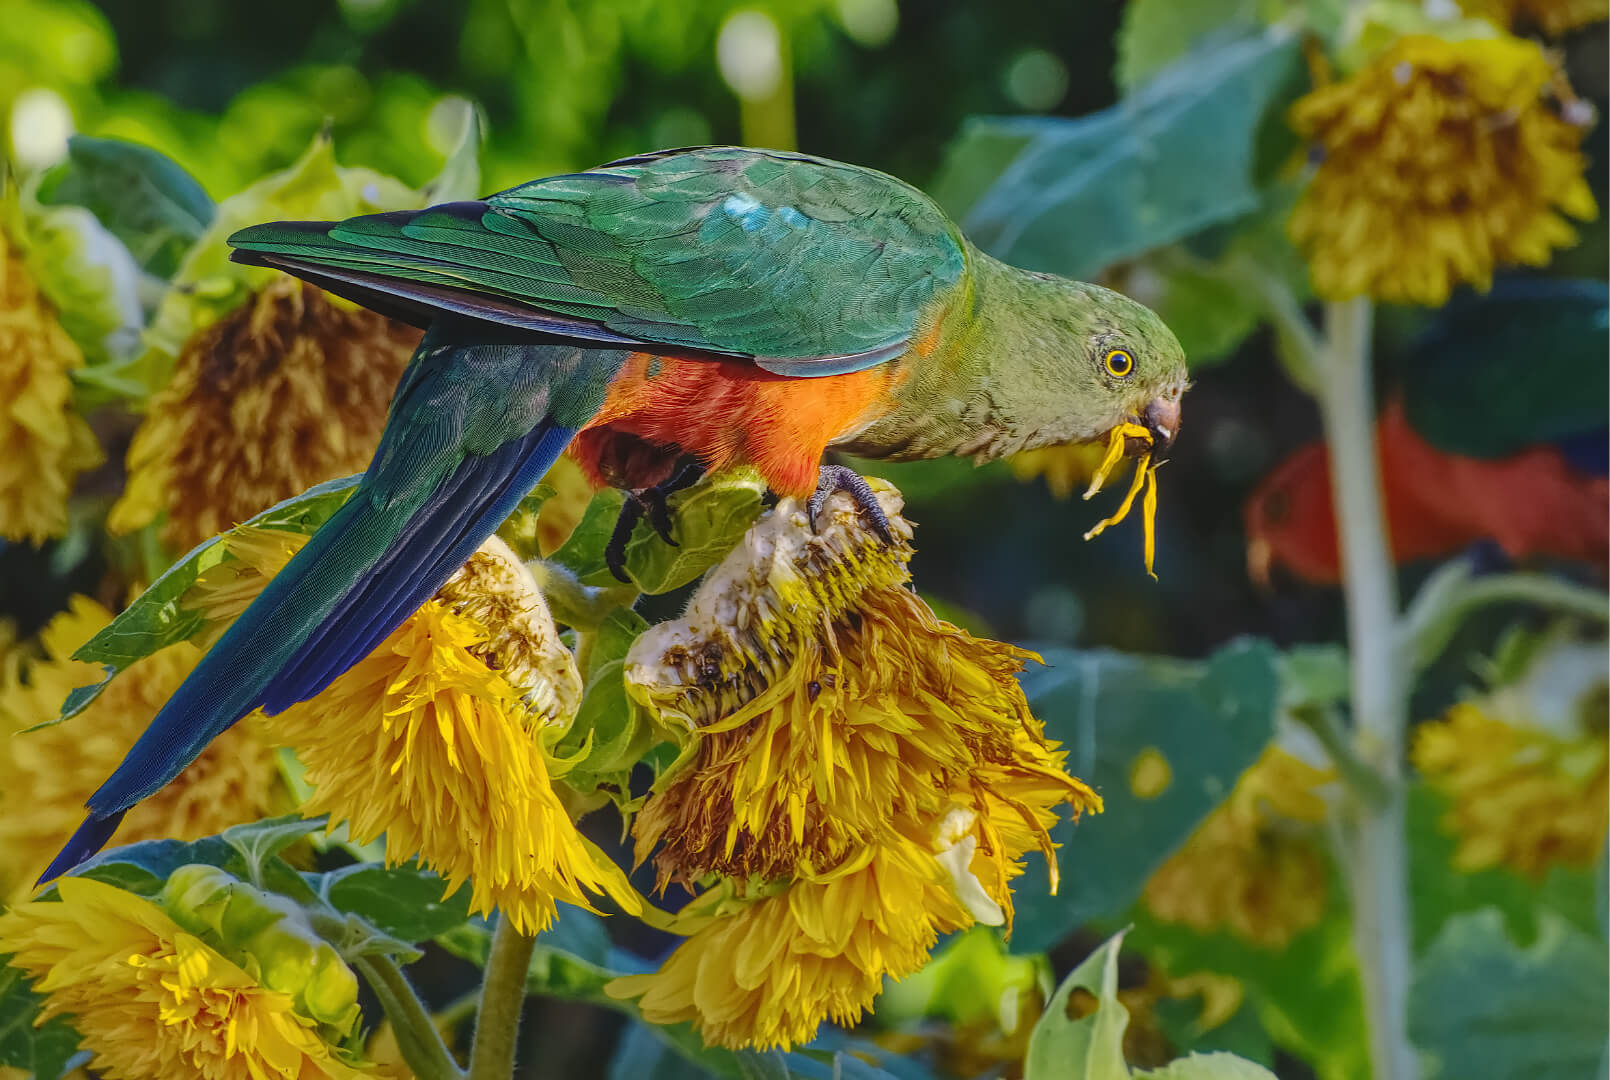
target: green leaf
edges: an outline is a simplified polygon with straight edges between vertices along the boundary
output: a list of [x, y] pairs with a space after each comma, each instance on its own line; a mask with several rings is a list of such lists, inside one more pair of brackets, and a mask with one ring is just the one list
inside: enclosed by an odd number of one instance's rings
[[[1103, 795], [1106, 812], [1085, 817], [1063, 840], [1058, 855], [1062, 883], [1059, 895], [1051, 897], [1045, 875], [1033, 867], [1015, 885], [1014, 951], [1044, 951], [1091, 918], [1115, 917], [1134, 901], [1147, 878], [1220, 802], [1272, 737], [1279, 689], [1275, 650], [1262, 640], [1244, 640], [1229, 645], [1204, 662], [1141, 657], [1100, 651], [1046, 650], [1047, 667], [1027, 673], [1023, 686], [1048, 735], [1069, 750], [1068, 768]], [[1171, 776], [1161, 791], [1134, 791], [1130, 775], [1142, 756], [1161, 755]]]
[[608, 571], [605, 560], [605, 549], [612, 534], [624, 503], [624, 494], [616, 488], [604, 488], [597, 492], [584, 511], [582, 518], [563, 545], [553, 552], [549, 560], [571, 571], [584, 584], [619, 584]]
[[1277, 1080], [1276, 1076], [1265, 1067], [1230, 1053], [1217, 1052], [1213, 1053], [1192, 1054], [1176, 1060], [1157, 1070], [1144, 1071], [1134, 1074], [1147, 1080]]
[[81, 1063], [79, 1051], [80, 1036], [63, 1017], [58, 1016], [42, 1026], [35, 1026], [42, 1001], [24, 972], [9, 966], [10, 956], [0, 954], [0, 1066], [7, 1066], [31, 1073], [35, 1080], [56, 1080]]
[[[8, 193], [0, 192], [0, 219], [21, 245], [28, 272], [55, 309], [62, 327], [82, 351], [88, 365], [71, 369], [75, 383], [81, 383], [88, 374], [137, 350], [143, 315], [140, 302], [140, 272], [127, 248], [86, 209], [78, 206], [52, 206], [39, 203], [32, 188], [25, 188], [14, 207]], [[78, 405], [86, 408], [98, 402], [79, 398]]]
[[238, 307], [252, 293], [280, 272], [231, 262], [227, 237], [245, 226], [278, 219], [333, 220], [366, 213], [423, 207], [428, 196], [372, 169], [339, 167], [331, 140], [321, 133], [290, 168], [264, 178], [218, 204], [212, 222], [185, 255], [145, 334], [142, 353], [104, 373], [137, 399], [166, 383], [178, 354], [193, 335]]
[[554, 752], [562, 759], [574, 759], [586, 748], [586, 757], [576, 762], [563, 777], [566, 784], [584, 795], [606, 787], [613, 798], [627, 799], [629, 774], [657, 735], [643, 712], [630, 701], [624, 684], [624, 658], [633, 643], [649, 624], [628, 607], [612, 610], [595, 631], [585, 655], [587, 682], [578, 714]]
[[1597, 1074], [1606, 1043], [1609, 1002], [1605, 941], [1578, 930], [1552, 914], [1541, 914], [1537, 942], [1522, 950], [1506, 934], [1502, 913], [1490, 909], [1452, 918], [1417, 966], [1409, 1000], [1409, 1034], [1422, 1052], [1426, 1079], [1480, 1077], [1484, 1080], [1577, 1080]]
[[48, 204], [76, 204], [86, 208], [125, 245], [142, 269], [164, 279], [174, 274], [185, 252], [198, 240], [214, 216], [215, 206], [199, 183], [174, 161], [151, 147], [118, 139], [74, 135], [69, 140], [69, 159], [48, 175], [40, 191], [41, 201]]
[[1024, 1063], [1024, 1080], [1063, 1080], [1068, 1077], [1079, 1077], [1085, 1080], [1127, 1080], [1129, 1073], [1122, 1051], [1123, 1035], [1129, 1020], [1127, 1009], [1118, 1001], [1118, 954], [1125, 932], [1121, 930], [1086, 958], [1060, 985], [1031, 1033]]
[[[705, 1047], [702, 1038], [687, 1025], [664, 1027], [633, 1021], [618, 1044], [608, 1072], [610, 1080], [700, 1080], [712, 1077], [728, 1080], [931, 1080], [932, 1074], [871, 1044], [855, 1044], [851, 1050], [758, 1051], [734, 1051], [719, 1047]], [[865, 1057], [876, 1057], [889, 1066], [888, 1070], [869, 1063]]]
[[1212, 224], [1239, 217], [1260, 205], [1255, 176], [1259, 134], [1267, 113], [1281, 105], [1298, 69], [1298, 39], [1289, 29], [1273, 28], [1229, 43], [1214, 42], [1188, 54], [1114, 107], [1080, 118], [993, 118], [973, 120], [948, 155], [945, 171], [976, 174], [975, 156], [998, 160], [1003, 140], [1016, 137], [1024, 146], [975, 202], [948, 204], [975, 243], [996, 256], [1025, 268], [1085, 279], [1113, 263], [1171, 243]]
[[1123, 91], [1129, 92], [1216, 33], [1234, 32], [1256, 22], [1260, 0], [1131, 0], [1126, 6], [1116, 42], [1118, 57], [1114, 73], [1115, 80]]
[[[603, 985], [627, 972], [613, 965], [616, 957], [598, 917], [583, 909], [560, 902], [558, 917], [549, 929], [539, 933], [526, 976], [526, 992], [570, 1000], [590, 1002], [619, 1010], [624, 1006], [603, 992]], [[437, 935], [436, 942], [451, 953], [484, 968], [490, 954], [492, 930], [483, 920], [470, 920]]]
[[1183, 925], [1162, 923], [1143, 909], [1136, 909], [1129, 944], [1176, 978], [1202, 971], [1228, 975], [1241, 981], [1264, 1030], [1276, 1044], [1305, 1059], [1323, 1080], [1351, 1080], [1369, 1074], [1366, 1047], [1357, 1034], [1366, 1027], [1353, 947], [1352, 931], [1339, 881], [1333, 876], [1329, 884], [1330, 906], [1321, 922], [1278, 949], [1261, 948], [1222, 931], [1204, 935]]
[[[706, 477], [692, 487], [669, 495], [667, 502], [675, 545], [667, 544], [645, 519], [638, 522], [626, 547], [626, 573], [644, 593], [659, 594], [689, 583], [721, 560], [737, 543], [761, 511], [766, 488], [763, 480], [751, 469], [735, 469]], [[584, 586], [610, 586], [619, 584], [606, 566], [605, 551], [625, 501], [621, 492], [605, 488], [593, 498], [571, 536], [550, 558], [571, 570]]]
[[[756, 470], [746, 468], [726, 471], [706, 478], [690, 488], [672, 494], [667, 500], [675, 546], [666, 543], [646, 522], [640, 522], [626, 548], [626, 569], [629, 577], [649, 596], [668, 592], [692, 581], [723, 559], [732, 550], [762, 511], [767, 486]], [[600, 580], [588, 584], [608, 584]]]
[[469, 916], [470, 889], [465, 886], [446, 896], [446, 882], [438, 875], [411, 862], [394, 868], [373, 864], [358, 864], [319, 875], [315, 886], [320, 896], [336, 910], [359, 916], [386, 935], [411, 943], [424, 941], [445, 933], [464, 923]]
[[[58, 718], [35, 727], [49, 726], [73, 717], [84, 710], [117, 675], [138, 660], [168, 646], [193, 637], [204, 628], [203, 613], [183, 607], [181, 601], [200, 575], [227, 558], [226, 534], [202, 542], [166, 570], [133, 603], [73, 654], [74, 660], [102, 664], [106, 675], [100, 682], [71, 691]], [[350, 476], [321, 483], [260, 513], [237, 528], [252, 526], [311, 534], [347, 499], [361, 477]]]
[[268, 863], [297, 841], [326, 827], [327, 817], [306, 818], [297, 813], [228, 827], [219, 837], [240, 854], [247, 867], [247, 879], [255, 883], [261, 882], [264, 869]]
[[497, 535], [507, 543], [521, 560], [529, 561], [541, 558], [537, 524], [542, 506], [557, 493], [555, 488], [543, 482], [521, 500], [514, 511], [497, 530]]
[[430, 204], [474, 199], [486, 193], [482, 190], [479, 157], [482, 138], [482, 128], [476, 105], [467, 99], [460, 101], [459, 134], [440, 172], [422, 189], [423, 201]]
[[89, 877], [143, 896], [152, 897], [159, 893], [172, 872], [182, 866], [203, 864], [221, 868], [237, 876], [244, 875], [244, 862], [239, 852], [220, 837], [212, 836], [189, 842], [167, 839], [145, 841], [103, 851], [72, 871], [73, 875]]

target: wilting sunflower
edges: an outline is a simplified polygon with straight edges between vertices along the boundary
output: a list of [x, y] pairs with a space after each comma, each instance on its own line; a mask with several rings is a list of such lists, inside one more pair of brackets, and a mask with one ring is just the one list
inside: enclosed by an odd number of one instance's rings
[[[339, 1080], [366, 1075], [350, 1058], [320, 1035], [328, 1026], [299, 1011], [295, 989], [270, 989], [248, 969], [271, 964], [271, 958], [245, 954], [234, 962], [149, 900], [93, 879], [68, 877], [58, 882], [59, 901], [27, 901], [0, 915], [0, 953], [12, 954], [9, 963], [29, 974], [44, 997], [42, 1017], [67, 1015], [93, 1057], [89, 1068], [116, 1080], [163, 1080], [183, 1076], [222, 1080], [276, 1076], [310, 1080]], [[350, 986], [354, 1019], [357, 984]]]
[[1488, 17], [1503, 25], [1524, 29], [1528, 24], [1534, 24], [1550, 36], [1558, 36], [1571, 30], [1610, 18], [1610, 0], [1460, 0], [1462, 7], [1471, 14]]
[[617, 980], [610, 993], [640, 999], [645, 1015], [662, 1022], [691, 1021], [709, 1042], [735, 1047], [787, 1046], [809, 1038], [825, 1018], [851, 1023], [869, 1006], [886, 976], [900, 978], [921, 967], [938, 934], [974, 924], [1009, 924], [1012, 881], [1027, 850], [1038, 847], [1056, 866], [1049, 831], [1061, 802], [1079, 812], [1101, 808], [1095, 793], [1062, 771], [1064, 756], [1031, 715], [1015, 676], [1031, 653], [973, 637], [939, 619], [907, 588], [910, 526], [901, 518], [898, 493], [874, 480], [874, 489], [896, 541], [887, 544], [863, 524], [852, 500], [834, 495], [812, 529], [799, 505], [787, 499], [761, 519], [699, 589], [684, 617], [644, 632], [626, 658], [627, 691], [687, 746], [633, 822], [640, 860], [655, 850], [659, 881], [714, 883], [680, 920], [691, 935], [656, 974]]
[[[314, 791], [302, 811], [349, 822], [353, 836], [364, 844], [384, 835], [388, 864], [415, 857], [447, 878], [449, 890], [471, 881], [473, 910], [489, 914], [495, 907], [524, 931], [536, 932], [552, 921], [556, 899], [588, 907], [587, 893], [608, 894], [631, 911], [640, 903], [622, 872], [579, 833], [551, 784], [561, 766], [549, 749], [567, 729], [580, 702], [581, 680], [528, 570], [495, 536], [430, 600], [369, 654], [314, 698], [267, 720], [267, 729], [276, 739], [294, 748]], [[191, 600], [219, 623], [237, 614], [305, 541], [299, 534], [245, 527], [225, 538], [233, 558], [205, 574]]]
[[1328, 899], [1328, 866], [1314, 832], [1326, 816], [1326, 804], [1317, 790], [1334, 779], [1331, 773], [1314, 767], [1272, 745], [1242, 776], [1229, 797], [1148, 880], [1142, 901], [1159, 920], [1184, 924], [1203, 932], [1224, 930], [1253, 943], [1275, 949], [1323, 919]]
[[1554, 865], [1589, 867], [1601, 856], [1610, 819], [1610, 739], [1607, 735], [1603, 645], [1557, 648], [1544, 658], [1529, 680], [1454, 706], [1440, 719], [1417, 727], [1410, 757], [1427, 782], [1451, 802], [1443, 824], [1459, 838], [1454, 864], [1468, 872], [1502, 865], [1538, 878]]
[[68, 335], [29, 274], [13, 239], [0, 221], [0, 447], [0, 539], [39, 542], [64, 534], [67, 526], [67, 501], [78, 473], [101, 463], [102, 453], [87, 423], [73, 410], [70, 372], [84, 364], [82, 352]]
[[1579, 146], [1587, 128], [1579, 101], [1562, 102], [1563, 77], [1539, 44], [1507, 35], [1452, 40], [1421, 34], [1399, 38], [1355, 75], [1313, 91], [1291, 107], [1292, 127], [1313, 143], [1320, 162], [1290, 222], [1290, 234], [1307, 255], [1316, 292], [1335, 300], [1364, 295], [1387, 301], [1441, 306], [1457, 283], [1488, 287], [1495, 267], [1514, 264], [1544, 265], [1554, 249], [1575, 243], [1576, 231], [1567, 219], [1592, 220], [1598, 209], [1583, 175], [1586, 162]]
[[667, 773], [633, 825], [640, 860], [664, 842], [656, 861], [660, 883], [695, 880], [710, 872], [745, 880], [828, 870], [904, 818], [919, 822], [940, 817], [953, 802], [966, 801], [982, 813], [1009, 807], [1005, 816], [1036, 824], [1047, 807], [1068, 801], [1078, 810], [1100, 808], [1094, 793], [1061, 770], [1063, 755], [1044, 740], [1015, 677], [1033, 653], [972, 636], [939, 618], [909, 589], [910, 527], [900, 516], [899, 495], [883, 484], [877, 493], [896, 540], [887, 544], [865, 526], [847, 495], [832, 498], [813, 532], [798, 505], [788, 499], [759, 521], [698, 590], [684, 617], [652, 627], [635, 642], [625, 664], [628, 692], [688, 743], [682, 760]]
[[163, 536], [180, 551], [320, 482], [364, 470], [377, 444], [393, 389], [420, 335], [416, 330], [332, 298], [290, 277], [278, 277], [248, 298], [237, 310], [196, 333], [183, 347], [169, 384], [153, 396], [128, 453], [129, 485], [107, 522], [116, 533], [134, 530], [167, 513]]
[[[103, 676], [99, 666], [72, 660], [71, 653], [111, 621], [111, 613], [89, 598], [79, 596], [40, 633], [37, 652], [14, 648], [0, 662], [0, 785], [9, 805], [28, 810], [0, 815], [0, 897], [27, 889], [83, 818], [85, 800], [122, 760], [161, 706], [200, 659], [200, 650], [187, 643], [175, 644], [133, 664], [116, 679], [81, 714], [61, 724], [25, 734], [21, 730], [54, 719], [70, 690], [96, 682]], [[271, 748], [258, 735], [254, 723], [243, 723], [221, 734], [177, 779], [131, 809], [115, 835], [114, 844], [164, 838], [191, 840], [284, 810], [290, 802]]]

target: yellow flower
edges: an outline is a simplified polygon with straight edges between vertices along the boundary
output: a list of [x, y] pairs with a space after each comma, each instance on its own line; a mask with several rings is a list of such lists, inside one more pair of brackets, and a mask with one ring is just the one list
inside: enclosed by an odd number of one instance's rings
[[639, 861], [663, 843], [655, 859], [660, 887], [672, 880], [690, 883], [711, 872], [744, 880], [826, 871], [903, 821], [937, 820], [956, 802], [980, 812], [986, 832], [1018, 831], [1049, 851], [1043, 831], [1057, 803], [1099, 810], [1099, 798], [1062, 770], [1063, 754], [1045, 741], [1014, 676], [1033, 655], [1010, 645], [978, 639], [941, 620], [909, 589], [910, 527], [899, 515], [899, 495], [885, 484], [877, 492], [897, 541], [889, 545], [863, 526], [852, 501], [841, 494], [828, 502], [819, 531], [813, 533], [796, 503], [787, 499], [759, 522], [699, 588], [684, 618], [660, 624], [638, 637], [626, 659], [628, 693], [689, 742], [683, 758], [663, 777], [633, 825]]
[[[26, 891], [82, 817], [85, 799], [121, 761], [137, 737], [199, 659], [200, 651], [185, 642], [134, 663], [107, 687], [83, 713], [68, 722], [23, 735], [23, 729], [55, 718], [69, 691], [102, 678], [100, 666], [71, 660], [71, 653], [111, 621], [111, 613], [87, 597], [78, 596], [40, 632], [40, 659], [19, 647], [0, 659], [0, 788], [9, 806], [28, 808], [0, 815], [0, 896]], [[281, 811], [289, 801], [271, 748], [256, 736], [253, 724], [240, 724], [221, 734], [177, 779], [130, 810], [114, 837], [117, 844], [164, 838], [191, 840]]]
[[851, 499], [834, 496], [814, 532], [797, 504], [787, 499], [759, 521], [696, 593], [685, 617], [645, 631], [625, 662], [628, 692], [685, 742], [684, 754], [663, 776], [633, 824], [640, 860], [654, 851], [660, 885], [722, 877], [675, 920], [691, 936], [655, 974], [617, 980], [610, 993], [640, 999], [645, 1018], [662, 1023], [690, 1021], [710, 1043], [767, 1048], [808, 1040], [825, 1018], [851, 1024], [869, 1007], [886, 977], [906, 977], [924, 964], [938, 934], [975, 924], [1010, 925], [1012, 879], [1021, 873], [1024, 852], [1038, 847], [1056, 869], [1049, 831], [1063, 802], [1080, 812], [1100, 809], [1099, 797], [1063, 771], [1064, 754], [1043, 736], [1014, 676], [1031, 655], [1008, 645], [979, 640], [938, 619], [907, 587], [910, 531], [893, 488], [872, 482], [896, 542], [885, 543], [863, 525]]
[[1153, 875], [1144, 889], [1143, 902], [1158, 919], [1185, 924], [1205, 933], [1223, 929], [1252, 943], [1272, 948], [1280, 947], [1322, 919], [1328, 899], [1328, 869], [1312, 834], [1327, 812], [1317, 789], [1334, 779], [1329, 771], [1317, 769], [1272, 745], [1242, 776], [1229, 797]]
[[[1610, 814], [1610, 747], [1607, 743], [1603, 697], [1589, 697], [1582, 712], [1565, 723], [1552, 723], [1524, 693], [1512, 690], [1453, 706], [1443, 718], [1419, 726], [1412, 744], [1411, 759], [1430, 784], [1452, 802], [1444, 823], [1459, 839], [1454, 865], [1469, 872], [1504, 865], [1527, 875], [1542, 877], [1552, 865], [1591, 866], [1603, 851]], [[1602, 647], [1595, 647], [1596, 657], [1602, 681]]]
[[1464, 9], [1473, 15], [1484, 16], [1504, 25], [1534, 24], [1551, 36], [1558, 36], [1571, 30], [1610, 18], [1610, 0], [1460, 0]]
[[58, 322], [55, 312], [40, 293], [7, 231], [0, 227], [0, 445], [6, 449], [0, 455], [0, 539], [39, 542], [64, 534], [67, 527], [67, 501], [78, 473], [102, 462], [100, 447], [86, 422], [73, 410], [70, 372], [84, 364], [84, 355]]
[[932, 855], [905, 841], [868, 849], [861, 858], [821, 875], [803, 875], [786, 889], [754, 900], [733, 900], [717, 889], [693, 903], [711, 909], [711, 918], [670, 955], [657, 973], [619, 978], [605, 988], [613, 998], [638, 998], [643, 1019], [659, 1024], [691, 1022], [709, 1045], [769, 1049], [809, 1041], [825, 1018], [847, 1026], [858, 1020], [882, 988], [884, 975], [903, 976], [921, 967], [941, 932], [964, 928], [973, 920], [954, 894], [949, 877]]
[[[495, 907], [527, 933], [548, 926], [558, 900], [589, 907], [586, 893], [606, 893], [630, 911], [640, 904], [623, 873], [577, 830], [551, 783], [557, 764], [548, 749], [564, 734], [580, 703], [581, 679], [528, 572], [502, 541], [492, 537], [438, 593], [369, 654], [314, 698], [268, 720], [270, 733], [295, 749], [314, 793], [302, 808], [307, 815], [328, 813], [363, 844], [385, 835], [387, 863], [418, 859], [447, 878], [449, 892], [471, 880], [473, 910], [489, 914]], [[207, 572], [192, 596], [212, 622], [238, 613], [306, 539], [293, 533], [248, 528], [235, 531], [225, 540], [234, 558]]]
[[375, 313], [334, 302], [314, 288], [284, 276], [275, 278], [232, 313], [194, 334], [181, 352], [170, 383], [154, 395], [128, 452], [129, 485], [107, 521], [114, 533], [136, 530], [166, 513], [164, 539], [181, 551], [318, 482], [364, 470], [374, 452], [396, 382], [420, 335]]
[[318, 1035], [318, 1022], [295, 1011], [293, 995], [264, 987], [253, 975], [180, 926], [159, 907], [140, 897], [92, 879], [68, 877], [59, 881], [60, 902], [27, 901], [0, 916], [0, 953], [13, 953], [10, 964], [28, 973], [44, 997], [43, 1018], [67, 1014], [94, 1056], [89, 1067], [112, 1080], [165, 1080], [183, 1075], [218, 1080], [275, 1077], [336, 1080], [365, 1075]]
[[1364, 295], [1388, 301], [1441, 305], [1460, 282], [1487, 288], [1496, 265], [1545, 265], [1554, 249], [1574, 243], [1577, 235], [1566, 217], [1589, 221], [1598, 210], [1584, 177], [1585, 159], [1579, 147], [1586, 126], [1550, 97], [1564, 80], [1538, 44], [1505, 35], [1452, 41], [1426, 34], [1400, 38], [1351, 78], [1312, 91], [1291, 108], [1292, 127], [1315, 144], [1322, 159], [1290, 222], [1290, 234], [1308, 257], [1314, 286], [1321, 295], [1338, 299]]

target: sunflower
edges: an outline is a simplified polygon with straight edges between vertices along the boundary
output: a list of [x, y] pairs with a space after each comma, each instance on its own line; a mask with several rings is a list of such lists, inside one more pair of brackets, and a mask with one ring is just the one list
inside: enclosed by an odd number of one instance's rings
[[260, 966], [260, 957], [246, 953], [239, 964], [178, 923], [156, 903], [97, 880], [67, 876], [58, 883], [59, 900], [21, 903], [0, 916], [0, 953], [12, 954], [9, 963], [27, 973], [43, 996], [42, 1019], [67, 1014], [93, 1057], [88, 1066], [97, 1074], [118, 1080], [164, 1080], [179, 1076], [226, 1080], [275, 1076], [311, 1080], [344, 1080], [365, 1075], [363, 1068], [320, 1035], [328, 1026], [298, 1010], [296, 992], [269, 988], [247, 968]]
[[1279, 948], [1322, 919], [1329, 899], [1329, 873], [1326, 860], [1312, 833], [1326, 817], [1326, 805], [1318, 790], [1333, 779], [1331, 772], [1314, 767], [1273, 745], [1241, 777], [1226, 802], [1209, 815], [1179, 850], [1154, 872], [1144, 888], [1143, 903], [1161, 921], [1182, 923], [1202, 932], [1225, 930], [1256, 945]]
[[[27, 806], [28, 812], [0, 815], [0, 896], [28, 889], [63, 841], [80, 823], [86, 798], [119, 763], [158, 710], [199, 660], [200, 650], [187, 643], [175, 644], [129, 666], [77, 718], [22, 735], [24, 729], [55, 719], [68, 692], [102, 678], [99, 666], [70, 659], [72, 652], [111, 622], [111, 613], [90, 598], [78, 596], [41, 631], [36, 649], [14, 648], [0, 660], [0, 786], [13, 806]], [[116, 844], [166, 838], [192, 840], [284, 810], [289, 802], [273, 752], [251, 722], [225, 730], [177, 779], [131, 809], [115, 835]]]
[[[530, 574], [505, 543], [493, 537], [436, 594], [376, 648], [315, 697], [267, 720], [267, 732], [295, 750], [313, 792], [302, 808], [307, 815], [329, 813], [333, 822], [346, 821], [360, 844], [384, 837], [388, 865], [417, 858], [446, 877], [449, 892], [470, 881], [472, 911], [499, 910], [524, 932], [540, 931], [554, 918], [556, 900], [589, 907], [587, 893], [608, 894], [630, 911], [640, 903], [619, 869], [577, 830], [552, 784], [562, 765], [550, 753], [580, 706], [581, 680]], [[225, 538], [231, 558], [204, 574], [190, 600], [217, 626], [236, 616], [307, 538], [283, 531], [241, 527]]]
[[[1034, 655], [1010, 645], [979, 639], [940, 619], [907, 587], [910, 527], [900, 516], [899, 495], [883, 484], [877, 495], [897, 541], [890, 545], [864, 526], [848, 496], [835, 495], [814, 532], [797, 503], [784, 499], [700, 586], [684, 618], [660, 624], [640, 635], [626, 658], [627, 691], [661, 723], [689, 740], [682, 760], [664, 776], [633, 825], [639, 861], [663, 843], [655, 859], [660, 887], [674, 879], [688, 884], [707, 874], [768, 880], [796, 872], [824, 872], [888, 830], [892, 821], [933, 819], [960, 798], [980, 812], [1038, 824], [1045, 807], [1068, 801], [1078, 810], [1099, 808], [1099, 798], [1061, 770], [1063, 754], [1044, 740], [1015, 676]], [[1030, 803], [1012, 792], [1032, 792]]]
[[1031, 653], [973, 637], [938, 619], [907, 587], [910, 531], [893, 488], [871, 482], [895, 542], [887, 543], [863, 523], [853, 500], [839, 494], [828, 501], [813, 530], [800, 506], [786, 498], [757, 524], [699, 588], [684, 618], [646, 630], [626, 656], [627, 692], [684, 743], [683, 756], [663, 775], [633, 825], [640, 861], [653, 855], [660, 884], [709, 885], [676, 922], [689, 936], [656, 973], [612, 982], [611, 994], [639, 999], [645, 1017], [663, 1023], [690, 1021], [711, 1044], [767, 1048], [807, 1041], [824, 1019], [851, 1024], [869, 1007], [886, 977], [901, 978], [921, 968], [939, 934], [977, 924], [1010, 926], [1012, 880], [1023, 871], [1022, 855], [1038, 848], [1056, 868], [1049, 831], [1063, 802], [1079, 813], [1100, 810], [1100, 798], [1064, 771], [1064, 755], [1032, 716], [1015, 677]]
[[1601, 855], [1610, 821], [1610, 755], [1602, 645], [1556, 647], [1548, 652], [1526, 680], [1452, 707], [1443, 717], [1416, 728], [1410, 758], [1429, 784], [1450, 802], [1443, 825], [1459, 839], [1454, 864], [1466, 872], [1504, 866], [1531, 877], [1542, 877], [1552, 865], [1590, 867]]
[[128, 453], [129, 486], [107, 521], [115, 533], [135, 530], [166, 514], [163, 537], [181, 551], [319, 482], [364, 470], [375, 450], [396, 382], [420, 337], [417, 331], [366, 310], [334, 301], [313, 287], [281, 275], [251, 295], [237, 310], [193, 334], [180, 353], [170, 383], [152, 397]]
[[0, 456], [0, 540], [26, 540], [37, 544], [65, 533], [67, 526], [67, 500], [79, 473], [102, 462], [100, 447], [86, 422], [73, 410], [70, 373], [84, 364], [83, 354], [59, 323], [56, 314], [28, 272], [13, 238], [0, 226], [0, 404], [0, 444], [7, 448]]
[[1598, 211], [1584, 176], [1585, 160], [1579, 145], [1586, 131], [1574, 99], [1569, 109], [1558, 98], [1564, 79], [1539, 44], [1507, 35], [1451, 40], [1418, 33], [1398, 39], [1352, 77], [1314, 90], [1291, 107], [1292, 127], [1313, 144], [1320, 162], [1290, 222], [1290, 234], [1307, 255], [1316, 292], [1335, 300], [1364, 295], [1393, 302], [1440, 306], [1460, 282], [1487, 288], [1495, 267], [1513, 264], [1546, 265], [1554, 249], [1575, 243], [1576, 232], [1567, 219], [1591, 220]]

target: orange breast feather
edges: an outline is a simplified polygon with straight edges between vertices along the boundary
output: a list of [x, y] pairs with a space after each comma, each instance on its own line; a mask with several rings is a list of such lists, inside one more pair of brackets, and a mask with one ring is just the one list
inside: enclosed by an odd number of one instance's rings
[[572, 446], [571, 452], [596, 483], [635, 488], [648, 487], [667, 478], [679, 453], [693, 454], [712, 470], [735, 464], [753, 464], [778, 494], [803, 496], [815, 491], [819, 463], [827, 445], [880, 413], [900, 377], [895, 364], [860, 372], [814, 378], [785, 378], [764, 373], [747, 364], [661, 358], [642, 353], [632, 355], [611, 387], [604, 406]]

